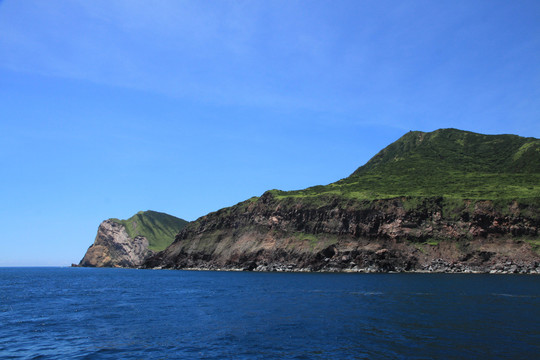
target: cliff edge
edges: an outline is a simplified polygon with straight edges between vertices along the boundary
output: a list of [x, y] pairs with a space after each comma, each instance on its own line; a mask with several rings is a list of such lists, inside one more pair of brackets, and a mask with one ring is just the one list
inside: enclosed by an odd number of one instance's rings
[[167, 249], [148, 258], [142, 266], [148, 268], [195, 269], [233, 269], [271, 271], [357, 271], [368, 272], [413, 271], [521, 273], [540, 273], [540, 140], [512, 135], [485, 135], [453, 129], [442, 129], [430, 133], [410, 132], [384, 149], [350, 176], [331, 184], [294, 191], [269, 190], [262, 195], [199, 218], [184, 228]]
[[102, 222], [99, 226], [94, 243], [90, 246], [79, 265], [85, 267], [139, 267], [148, 257], [170, 245], [174, 239], [174, 235], [186, 225], [188, 222], [170, 215], [153, 211], [147, 211], [138, 213], [127, 220], [109, 219]]

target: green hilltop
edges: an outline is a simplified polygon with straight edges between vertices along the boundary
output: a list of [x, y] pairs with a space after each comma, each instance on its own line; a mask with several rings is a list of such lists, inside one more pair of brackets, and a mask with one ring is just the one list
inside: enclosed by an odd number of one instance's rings
[[540, 139], [522, 137], [515, 135], [486, 135], [454, 129], [440, 129], [432, 132], [411, 131], [381, 151], [347, 178], [325, 186], [315, 186], [303, 190], [287, 191], [272, 190], [271, 193], [278, 198], [302, 198], [320, 201], [328, 196], [348, 199], [369, 200], [403, 197], [428, 197], [441, 196], [447, 198], [482, 200], [519, 200], [536, 203], [540, 198]]
[[148, 211], [141, 211], [126, 220], [121, 220], [113, 218], [110, 220], [122, 225], [125, 227], [128, 234], [131, 238], [135, 238], [137, 236], [142, 236], [146, 237], [149, 243], [149, 249], [155, 251], [160, 251], [164, 249], [172, 243], [176, 235], [188, 222], [182, 219], [163, 213], [148, 210]]

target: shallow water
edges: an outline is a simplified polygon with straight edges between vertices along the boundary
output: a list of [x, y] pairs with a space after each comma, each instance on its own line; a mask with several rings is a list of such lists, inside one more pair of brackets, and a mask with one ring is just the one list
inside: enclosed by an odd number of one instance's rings
[[213, 272], [71, 268], [0, 268], [0, 359], [174, 359], [181, 358], [228, 359], [374, 359], [486, 358], [531, 359], [540, 355], [540, 276], [528, 275], [432, 274], [348, 274]]

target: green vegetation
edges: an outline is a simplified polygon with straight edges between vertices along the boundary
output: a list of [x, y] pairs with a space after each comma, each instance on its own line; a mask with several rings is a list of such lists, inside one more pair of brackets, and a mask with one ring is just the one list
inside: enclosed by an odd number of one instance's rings
[[534, 251], [540, 255], [540, 239], [528, 239], [530, 240], [526, 240], [532, 247]]
[[440, 241], [436, 239], [429, 239], [426, 241], [426, 245], [427, 244], [431, 246], [436, 246], [438, 245]]
[[386, 199], [405, 196], [409, 199], [439, 196], [445, 198], [449, 205], [457, 205], [461, 199], [482, 200], [493, 200], [536, 199], [540, 199], [540, 140], [535, 138], [526, 138], [513, 135], [485, 135], [453, 129], [443, 129], [428, 133], [411, 131], [381, 151], [367, 163], [358, 169], [349, 177], [325, 186], [316, 186], [302, 190], [285, 192], [276, 190], [271, 191], [276, 198], [301, 198], [323, 203], [321, 197], [366, 200]]
[[318, 244], [319, 240], [314, 234], [310, 234], [302, 232], [296, 232], [294, 235], [294, 237], [298, 240], [308, 241], [309, 243], [310, 249], [313, 250], [317, 244]]
[[[303, 232], [295, 232], [293, 235], [294, 239], [298, 241], [302, 241], [308, 243], [310, 251], [318, 251], [323, 249], [331, 245], [336, 243], [338, 240], [338, 236], [334, 234], [314, 234]], [[293, 247], [296, 245], [290, 245]]]
[[139, 212], [127, 220], [111, 219], [110, 220], [122, 225], [125, 227], [128, 234], [131, 238], [135, 238], [137, 236], [143, 236], [147, 238], [149, 242], [149, 249], [155, 251], [160, 251], [164, 249], [173, 242], [176, 235], [188, 222], [182, 219], [163, 213], [148, 210], [144, 212]]

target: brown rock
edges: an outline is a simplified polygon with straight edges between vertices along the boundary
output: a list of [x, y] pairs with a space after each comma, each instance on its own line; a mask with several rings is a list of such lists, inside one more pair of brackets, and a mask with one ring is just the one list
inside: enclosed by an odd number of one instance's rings
[[148, 241], [145, 237], [139, 236], [135, 237], [134, 239], [130, 238], [124, 226], [110, 220], [106, 220], [101, 223], [98, 230], [93, 246], [92, 244], [79, 264], [79, 266], [90, 267], [137, 267], [141, 265], [146, 258], [154, 253], [148, 249]]

